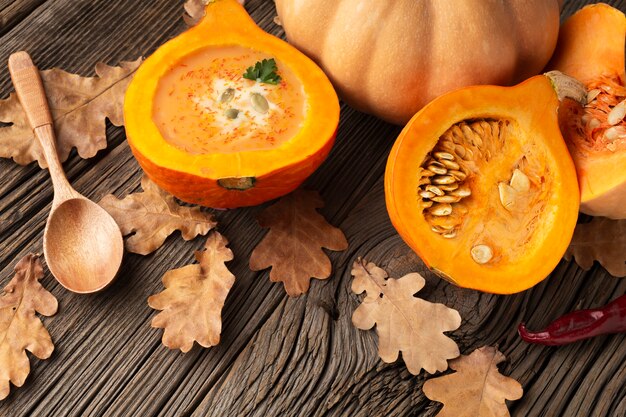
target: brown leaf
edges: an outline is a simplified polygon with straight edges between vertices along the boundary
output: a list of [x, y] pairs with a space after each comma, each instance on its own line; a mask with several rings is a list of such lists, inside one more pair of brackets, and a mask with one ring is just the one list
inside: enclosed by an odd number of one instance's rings
[[611, 275], [618, 277], [626, 277], [626, 219], [620, 220], [613, 220], [601, 217], [594, 217], [590, 223], [582, 224], [577, 225], [573, 238], [565, 255], [565, 259], [570, 260], [573, 256], [577, 262], [584, 270], [589, 270], [596, 259]]
[[233, 252], [225, 246], [229, 243], [222, 235], [215, 231], [208, 236], [204, 251], [197, 251], [195, 255], [199, 263], [168, 271], [163, 278], [165, 290], [148, 298], [148, 303], [151, 308], [162, 311], [152, 320], [152, 327], [164, 329], [162, 343], [170, 349], [179, 349], [183, 352], [189, 352], [195, 340], [203, 347], [215, 346], [219, 343], [221, 331], [221, 311], [228, 293], [236, 278], [224, 264], [233, 259]]
[[[123, 126], [123, 102], [126, 89], [142, 60], [140, 58], [133, 62], [121, 62], [119, 68], [100, 63], [95, 65], [96, 77], [84, 77], [57, 69], [40, 71], [55, 124], [57, 139], [57, 151], [62, 162], [67, 159], [72, 148], [76, 147], [81, 158], [91, 158], [100, 150], [107, 147], [105, 117], [109, 119], [115, 126]], [[8, 99], [0, 100], [0, 121], [13, 124], [0, 129], [0, 157], [11, 158], [18, 164], [25, 165], [37, 160], [42, 168], [47, 166], [39, 143], [35, 138], [16, 94], [12, 92]]]
[[[184, 8], [185, 12], [183, 15], [183, 19], [186, 25], [191, 27], [197, 25], [201, 19], [205, 16], [205, 11], [206, 5], [213, 0], [187, 0], [184, 4]], [[238, 0], [240, 4], [244, 4], [246, 0]]]
[[458, 329], [461, 323], [461, 318], [458, 312], [442, 304], [435, 304], [413, 296], [425, 286], [425, 280], [417, 273], [411, 273], [399, 279], [388, 278], [388, 274], [382, 269], [359, 258], [353, 265], [352, 274], [354, 278], [351, 290], [358, 295], [366, 291], [366, 297], [353, 313], [352, 322], [358, 329], [369, 330], [375, 326], [379, 337], [379, 355], [384, 362], [389, 363], [396, 361], [400, 352], [409, 372], [414, 375], [420, 374], [422, 368], [431, 374], [437, 371], [445, 371], [448, 367], [447, 360], [459, 356], [460, 352], [455, 342], [442, 333]]
[[197, 25], [202, 18], [204, 17], [205, 13], [205, 8], [209, 0], [187, 0], [184, 4], [184, 10], [183, 19], [186, 25], [190, 27]]
[[505, 360], [505, 356], [494, 347], [483, 347], [466, 356], [464, 355], [450, 362], [450, 367], [457, 372], [428, 380], [423, 387], [423, 392], [429, 399], [444, 403], [443, 409], [438, 413], [436, 417], [510, 417], [505, 400], [516, 400], [522, 398], [523, 390], [520, 384], [513, 379], [500, 374], [496, 365]]
[[329, 224], [316, 209], [324, 207], [323, 200], [316, 191], [297, 190], [282, 198], [278, 202], [264, 210], [258, 217], [259, 226], [271, 229], [253, 251], [250, 260], [250, 268], [255, 272], [272, 266], [269, 279], [273, 282], [283, 281], [288, 296], [296, 297], [308, 291], [310, 284], [310, 278], [327, 279], [333, 270], [330, 260], [321, 248], [337, 251], [347, 250], [348, 243], [342, 231]]
[[199, 235], [206, 235], [216, 224], [213, 215], [202, 211], [197, 207], [190, 207], [180, 206], [175, 200], [173, 196], [161, 189], [144, 174], [141, 183], [144, 192], [130, 194], [123, 199], [119, 199], [111, 194], [104, 196], [99, 203], [115, 220], [119, 226], [124, 237], [133, 233], [126, 241], [125, 247], [130, 252], [146, 255], [161, 247], [168, 236], [176, 230], [180, 230], [185, 240], [190, 240]]
[[30, 371], [29, 359], [26, 354], [26, 349], [40, 359], [48, 359], [52, 353], [54, 348], [50, 335], [40, 320], [36, 317], [35, 312], [48, 317], [57, 313], [58, 304], [56, 298], [41, 285], [39, 281], [43, 276], [43, 267], [37, 255], [29, 254], [20, 260], [15, 267], [15, 275], [0, 295], [0, 400], [4, 399], [9, 395], [10, 387], [9, 381], [19, 388], [23, 385]]

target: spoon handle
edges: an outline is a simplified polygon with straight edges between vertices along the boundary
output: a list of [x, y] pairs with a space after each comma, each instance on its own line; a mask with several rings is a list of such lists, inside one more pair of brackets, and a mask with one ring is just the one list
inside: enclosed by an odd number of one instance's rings
[[75, 191], [68, 182], [57, 154], [53, 122], [42, 81], [38, 70], [27, 52], [21, 51], [13, 54], [9, 57], [8, 68], [19, 99], [26, 114], [29, 122], [42, 147], [45, 159], [48, 165], [54, 188], [53, 208], [68, 199], [83, 197]]

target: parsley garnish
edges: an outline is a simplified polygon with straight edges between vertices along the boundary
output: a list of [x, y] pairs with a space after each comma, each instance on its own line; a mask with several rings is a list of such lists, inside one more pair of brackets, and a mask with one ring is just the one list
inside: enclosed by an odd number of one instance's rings
[[256, 81], [261, 83], [265, 83], [269, 84], [276, 85], [281, 81], [281, 77], [277, 73], [278, 68], [274, 59], [264, 59], [256, 63], [255, 65], [248, 68], [247, 69], [243, 76], [244, 78]]

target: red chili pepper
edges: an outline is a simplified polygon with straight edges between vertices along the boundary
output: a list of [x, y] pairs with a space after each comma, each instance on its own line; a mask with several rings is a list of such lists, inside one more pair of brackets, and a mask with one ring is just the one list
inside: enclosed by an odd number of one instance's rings
[[552, 346], [562, 345], [604, 334], [618, 333], [626, 332], [626, 295], [623, 295], [601, 308], [597, 309], [580, 310], [569, 313], [552, 322], [545, 330], [537, 332], [532, 332], [528, 331], [523, 322], [519, 325], [518, 332], [522, 339], [530, 343], [535, 343]]

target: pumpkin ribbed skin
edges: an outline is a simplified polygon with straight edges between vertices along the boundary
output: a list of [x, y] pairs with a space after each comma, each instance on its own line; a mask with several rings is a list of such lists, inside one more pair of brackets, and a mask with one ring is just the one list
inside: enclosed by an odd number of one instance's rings
[[377, 1], [347, 0], [276, 0], [276, 7], [289, 41], [321, 65], [345, 101], [358, 109], [398, 124], [404, 124], [424, 105], [439, 95], [460, 87], [479, 84], [512, 85], [540, 72], [547, 63], [555, 48], [559, 26], [559, 0], [474, 0], [452, 1], [430, 0], [393, 0]]

